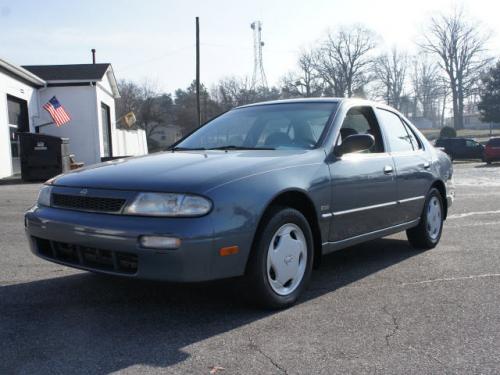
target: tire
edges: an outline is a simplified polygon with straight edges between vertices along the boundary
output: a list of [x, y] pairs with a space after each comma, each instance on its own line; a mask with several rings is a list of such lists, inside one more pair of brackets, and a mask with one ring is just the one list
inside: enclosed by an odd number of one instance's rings
[[438, 244], [442, 234], [444, 211], [443, 198], [440, 193], [436, 188], [432, 188], [428, 193], [420, 220], [419, 225], [406, 231], [409, 243], [414, 248], [422, 250], [428, 250], [433, 248]]
[[273, 309], [279, 309], [287, 307], [295, 303], [307, 286], [311, 275], [313, 263], [313, 241], [312, 232], [308, 222], [302, 213], [295, 209], [283, 207], [273, 207], [265, 216], [259, 228], [260, 233], [257, 233], [245, 277], [245, 284], [247, 291], [247, 296], [255, 303], [263, 307]]

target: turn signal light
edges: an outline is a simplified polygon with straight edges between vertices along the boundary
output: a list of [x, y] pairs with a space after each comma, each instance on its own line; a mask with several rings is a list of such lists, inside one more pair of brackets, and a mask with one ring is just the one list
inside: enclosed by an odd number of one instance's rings
[[222, 256], [227, 256], [237, 254], [239, 251], [239, 247], [237, 246], [231, 246], [227, 247], [224, 247], [219, 250], [219, 255]]
[[141, 247], [145, 248], [156, 249], [175, 249], [179, 248], [181, 244], [181, 239], [173, 237], [159, 236], [144, 235], [139, 238], [139, 242]]

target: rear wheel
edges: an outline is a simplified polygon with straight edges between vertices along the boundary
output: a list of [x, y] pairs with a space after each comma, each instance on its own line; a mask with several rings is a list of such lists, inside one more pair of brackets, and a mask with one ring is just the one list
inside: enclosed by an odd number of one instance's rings
[[419, 225], [406, 231], [409, 242], [413, 248], [425, 250], [434, 248], [438, 243], [440, 239], [442, 231], [444, 216], [443, 199], [438, 189], [432, 188], [428, 194], [420, 220]]
[[312, 232], [307, 220], [300, 212], [291, 208], [275, 207], [267, 214], [260, 228], [261, 232], [257, 236], [249, 263], [246, 278], [249, 295], [257, 303], [268, 308], [284, 308], [296, 302], [301, 293], [305, 290], [311, 274], [313, 261], [313, 245]]

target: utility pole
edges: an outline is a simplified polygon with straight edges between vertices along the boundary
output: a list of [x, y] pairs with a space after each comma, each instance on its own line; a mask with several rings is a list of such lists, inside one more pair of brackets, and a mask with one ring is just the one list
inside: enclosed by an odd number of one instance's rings
[[200, 51], [199, 28], [199, 17], [196, 17], [196, 94], [197, 112], [198, 128], [201, 124], [201, 120], [200, 99]]

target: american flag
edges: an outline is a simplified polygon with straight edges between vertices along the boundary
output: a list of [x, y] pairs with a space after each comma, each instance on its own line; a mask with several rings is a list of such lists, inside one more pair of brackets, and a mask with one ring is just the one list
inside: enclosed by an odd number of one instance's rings
[[54, 122], [58, 127], [69, 122], [71, 119], [70, 117], [59, 102], [55, 96], [54, 96], [42, 107], [48, 111]]

